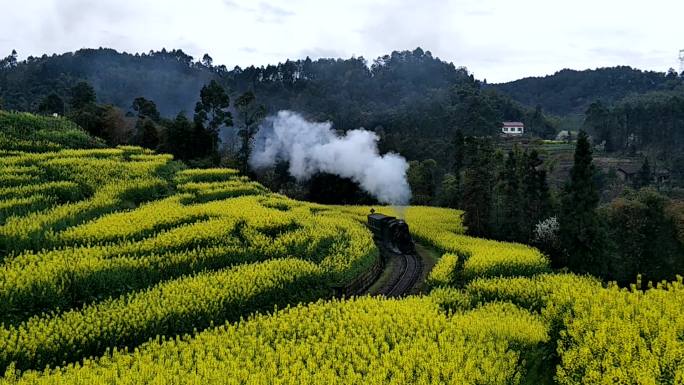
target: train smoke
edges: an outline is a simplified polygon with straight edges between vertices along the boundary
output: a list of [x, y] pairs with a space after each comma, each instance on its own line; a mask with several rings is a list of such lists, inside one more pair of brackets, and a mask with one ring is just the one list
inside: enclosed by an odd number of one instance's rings
[[348, 131], [345, 136], [340, 136], [333, 130], [330, 122], [309, 122], [299, 114], [291, 111], [279, 111], [276, 115], [266, 118], [256, 135], [249, 163], [253, 170], [273, 166], [278, 161], [289, 161], [289, 173], [299, 181], [307, 180], [316, 173], [323, 172], [351, 179], [359, 184], [361, 188], [375, 197], [381, 202], [394, 205], [407, 205], [412, 194], [405, 175], [409, 165], [404, 158], [394, 153], [380, 155], [377, 145], [378, 138], [375, 133], [361, 129]]

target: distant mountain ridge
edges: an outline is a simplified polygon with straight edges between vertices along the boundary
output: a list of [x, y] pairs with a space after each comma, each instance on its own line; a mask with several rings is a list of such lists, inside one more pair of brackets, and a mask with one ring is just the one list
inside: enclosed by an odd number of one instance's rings
[[[200, 88], [212, 80], [219, 80], [238, 91], [253, 87], [255, 83], [281, 84], [302, 79], [277, 78], [284, 74], [298, 76], [311, 69], [317, 78], [304, 80], [327, 80], [335, 71], [338, 78], [343, 72], [356, 76], [342, 80], [355, 82], [367, 80], [373, 76], [403, 78], [413, 89], [409, 93], [444, 87], [463, 82], [465, 72], [451, 64], [432, 57], [430, 53], [419, 48], [413, 51], [396, 52], [374, 60], [370, 67], [364, 58], [304, 60], [288, 60], [281, 64], [229, 70], [223, 65], [213, 66], [210, 58], [197, 61], [180, 50], [164, 50], [140, 54], [132, 54], [105, 48], [85, 49], [58, 55], [31, 57], [24, 61], [18, 61], [11, 55], [0, 61], [0, 97], [6, 110], [35, 111], [40, 99], [50, 92], [62, 93], [78, 81], [85, 80], [94, 86], [99, 101], [127, 109], [135, 97], [143, 96], [156, 102], [163, 116], [171, 116], [182, 110], [192, 112]], [[644, 71], [626, 66], [586, 70], [565, 69], [543, 77], [529, 77], [505, 83], [489, 84], [484, 87], [502, 92], [521, 104], [531, 107], [541, 106], [543, 110], [558, 115], [583, 114], [591, 103], [597, 100], [612, 104], [628, 96], [667, 89], [668, 79], [672, 74], [652, 71]], [[372, 95], [382, 99], [389, 95], [398, 96], [396, 90], [406, 94], [407, 88], [394, 83], [390, 93]], [[414, 63], [404, 69], [396, 70], [396, 63], [405, 63], [407, 58]], [[280, 88], [280, 92], [291, 93], [298, 87]]]
[[611, 104], [631, 95], [666, 89], [671, 74], [652, 71], [644, 71], [627, 66], [601, 68], [590, 70], [578, 70], [564, 69], [552, 75], [541, 77], [529, 77], [505, 83], [493, 84], [489, 86], [506, 94], [520, 103], [533, 107], [539, 105], [546, 111], [559, 115], [576, 114], [583, 114], [591, 103], [598, 100]]

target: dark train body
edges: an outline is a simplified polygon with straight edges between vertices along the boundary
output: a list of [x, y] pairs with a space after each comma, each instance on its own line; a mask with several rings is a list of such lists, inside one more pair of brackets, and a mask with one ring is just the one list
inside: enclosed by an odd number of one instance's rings
[[415, 253], [415, 247], [406, 222], [395, 217], [385, 215], [377, 213], [372, 213], [368, 215], [368, 226], [374, 234], [374, 238], [395, 252], [406, 254], [411, 254]]

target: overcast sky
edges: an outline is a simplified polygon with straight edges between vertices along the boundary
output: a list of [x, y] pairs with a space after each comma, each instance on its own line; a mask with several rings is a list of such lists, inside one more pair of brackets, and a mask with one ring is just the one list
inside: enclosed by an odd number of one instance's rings
[[5, 56], [15, 48], [21, 57], [64, 52], [86, 47], [109, 47], [129, 52], [179, 48], [197, 58], [208, 52], [216, 63], [230, 67], [276, 63], [287, 58], [364, 56], [369, 61], [393, 50], [412, 49], [419, 46], [444, 60], [466, 67], [478, 78], [494, 82], [508, 81], [527, 76], [541, 76], [565, 68], [581, 69], [620, 65], [663, 71], [678, 66], [677, 52], [684, 47], [684, 0], [463, 0], [446, 1], [430, 0], [349, 0], [343, 1], [297, 0], [0, 0], [0, 56]]

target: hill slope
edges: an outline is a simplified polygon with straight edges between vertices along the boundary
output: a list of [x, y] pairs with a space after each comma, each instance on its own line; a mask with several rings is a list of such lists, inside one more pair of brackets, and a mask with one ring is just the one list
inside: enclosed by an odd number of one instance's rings
[[[152, 52], [144, 55], [120, 53], [110, 49], [87, 49], [55, 56], [0, 63], [0, 96], [5, 109], [35, 112], [43, 99], [54, 93], [67, 103], [71, 96], [71, 86], [84, 79], [94, 85], [99, 103], [111, 103], [124, 111], [129, 111], [134, 98], [142, 96], [155, 102], [163, 116], [174, 116], [183, 109], [190, 116], [203, 85], [214, 79], [229, 89], [233, 102], [240, 93], [250, 90], [256, 94], [256, 100], [272, 113], [285, 109], [296, 111], [315, 121], [331, 121], [336, 129], [346, 131], [363, 127], [375, 131], [381, 139], [381, 150], [398, 152], [410, 159], [434, 159], [446, 169], [449, 162], [450, 144], [456, 129], [462, 129], [466, 134], [493, 135], [499, 133], [501, 120], [525, 121], [529, 133], [544, 137], [554, 137], [554, 125], [542, 115], [493, 90], [481, 90], [481, 84], [467, 70], [433, 56], [430, 52], [417, 48], [412, 51], [396, 51], [368, 62], [365, 58], [300, 60], [259, 67], [236, 68], [229, 71], [225, 67], [196, 62], [181, 51]], [[243, 121], [236, 117], [236, 125]]]
[[532, 106], [540, 105], [544, 110], [560, 115], [573, 114], [583, 114], [591, 103], [598, 100], [611, 104], [631, 94], [639, 94], [665, 88], [668, 80], [664, 73], [638, 70], [627, 66], [615, 67], [581, 71], [566, 69], [544, 77], [530, 77], [506, 83], [489, 85], [525, 105]]
[[216, 73], [211, 69], [200, 64], [193, 62], [193, 58], [179, 50], [154, 52], [147, 54], [136, 54], [120, 53], [112, 49], [82, 49], [75, 52], [29, 59], [11, 64], [0, 65], [0, 97], [4, 103], [3, 109], [35, 112], [43, 97], [51, 93], [55, 93], [68, 101], [69, 89], [80, 81], [88, 81], [95, 89], [99, 102], [112, 104], [125, 110], [129, 109], [134, 98], [141, 96], [156, 101], [161, 113], [165, 116], [172, 116], [183, 110], [192, 112], [202, 86], [217, 78]]

